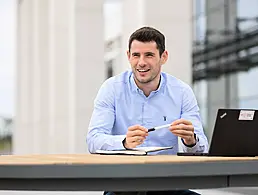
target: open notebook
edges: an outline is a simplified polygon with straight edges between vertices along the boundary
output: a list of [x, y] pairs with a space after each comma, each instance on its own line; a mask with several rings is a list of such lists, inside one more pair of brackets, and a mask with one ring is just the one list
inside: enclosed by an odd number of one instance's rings
[[132, 149], [115, 150], [110, 151], [106, 150], [97, 150], [96, 153], [97, 154], [115, 155], [146, 155], [151, 152], [154, 152], [163, 150], [172, 149], [173, 147], [174, 146], [170, 146], [168, 147], [140, 147]]

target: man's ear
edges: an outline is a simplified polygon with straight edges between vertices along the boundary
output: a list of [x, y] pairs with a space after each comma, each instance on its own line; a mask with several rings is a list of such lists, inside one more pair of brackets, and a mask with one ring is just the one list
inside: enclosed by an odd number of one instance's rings
[[168, 59], [168, 51], [165, 50], [162, 54], [161, 57], [161, 64], [165, 64]]
[[128, 61], [130, 58], [130, 51], [128, 49], [127, 53]]

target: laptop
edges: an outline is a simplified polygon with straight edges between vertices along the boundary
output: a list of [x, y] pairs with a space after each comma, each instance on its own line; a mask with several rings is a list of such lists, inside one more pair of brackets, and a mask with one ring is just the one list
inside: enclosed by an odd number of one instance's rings
[[177, 155], [182, 156], [220, 156], [235, 157], [254, 156], [258, 156], [258, 110], [246, 109], [218, 109], [216, 119], [209, 149], [208, 153], [192, 153], [178, 152]]

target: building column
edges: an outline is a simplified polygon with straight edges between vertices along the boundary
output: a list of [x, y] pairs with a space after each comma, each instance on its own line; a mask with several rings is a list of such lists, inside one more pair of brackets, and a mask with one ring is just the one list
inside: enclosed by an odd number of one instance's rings
[[24, 0], [19, 2], [18, 7], [18, 45], [17, 68], [17, 105], [15, 121], [15, 129], [13, 135], [13, 153], [17, 154], [32, 153], [75, 153], [87, 151], [86, 140], [87, 129], [93, 107], [93, 101], [96, 95], [97, 91], [104, 79], [105, 70], [103, 57], [104, 53], [103, 16], [102, 8], [103, 6], [103, 0], [90, 1], [78, 0]]
[[[215, 0], [206, 0], [206, 26], [209, 33], [206, 38], [208, 43], [218, 43], [226, 40], [234, 35], [236, 25], [237, 7], [237, 1], [233, 0]], [[236, 97], [238, 96], [237, 83], [237, 75], [230, 75], [228, 76], [223, 76], [217, 79], [209, 80], [207, 82], [207, 111], [208, 115], [207, 127], [208, 139], [210, 140], [212, 135], [218, 108], [234, 108], [238, 106], [238, 103]], [[226, 36], [225, 31], [232, 32]]]
[[74, 131], [76, 132], [73, 145], [76, 152], [85, 152], [87, 149], [86, 138], [88, 126], [93, 109], [94, 100], [101, 85], [106, 80], [106, 73], [107, 69], [104, 63], [104, 29], [103, 8], [104, 0], [96, 0], [92, 1], [84, 0], [76, 0], [75, 11], [76, 9], [75, 28], [75, 37], [76, 51], [74, 69], [74, 91], [76, 95], [74, 98], [75, 104], [74, 117], [75, 115], [75, 125]]

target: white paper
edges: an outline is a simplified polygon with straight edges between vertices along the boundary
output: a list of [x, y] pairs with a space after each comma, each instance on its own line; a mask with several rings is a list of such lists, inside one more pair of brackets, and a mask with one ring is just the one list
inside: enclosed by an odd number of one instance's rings
[[134, 150], [141, 150], [147, 152], [151, 152], [156, 151], [170, 149], [174, 147], [171, 146], [169, 147], [140, 147], [132, 149]]
[[141, 150], [113, 150], [111, 151], [107, 150], [97, 150], [96, 153], [99, 154], [107, 154], [120, 155], [124, 155], [122, 154], [127, 155], [146, 155], [147, 153], [145, 151]]

